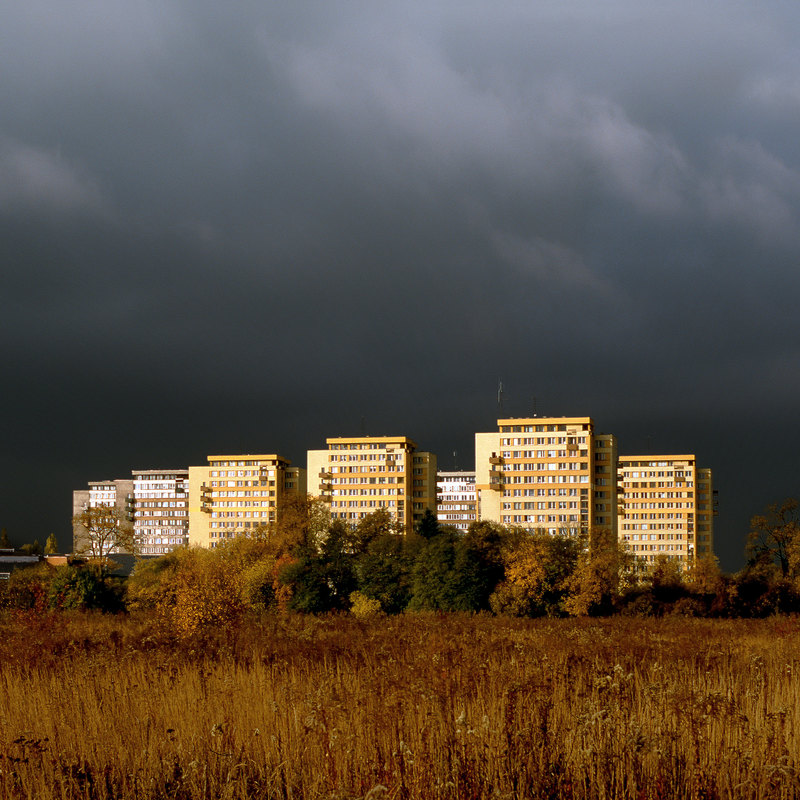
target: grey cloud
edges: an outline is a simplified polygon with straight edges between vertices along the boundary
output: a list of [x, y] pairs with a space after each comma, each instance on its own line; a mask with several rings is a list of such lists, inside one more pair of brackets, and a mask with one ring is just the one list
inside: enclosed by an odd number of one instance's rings
[[[751, 425], [769, 439], [773, 424], [792, 440], [793, 408], [800, 399], [796, 372], [798, 264], [797, 32], [800, 11], [778, 2], [713, 8], [683, 1], [659, 6], [631, 2], [517, 4], [408, 2], [395, 7], [346, 2], [274, 4], [76, 2], [67, 6], [36, 0], [5, 12], [0, 91], [0, 255], [5, 303], [0, 323], [8, 433], [0, 524], [23, 527], [29, 500], [24, 480], [12, 485], [14, 456], [35, 441], [38, 461], [61, 463], [44, 527], [62, 524], [61, 497], [91, 476], [124, 472], [131, 464], [182, 463], [233, 447], [289, 448], [296, 462], [325, 435], [358, 430], [362, 415], [382, 432], [395, 426], [436, 451], [469, 453], [472, 432], [492, 424], [498, 378], [507, 385], [506, 412], [529, 413], [534, 395], [542, 413], [591, 413], [627, 447], [693, 448], [718, 471], [723, 495], [734, 499], [720, 527], [726, 566], [737, 564], [747, 515], [791, 488], [792, 461], [781, 453], [761, 480], [736, 468], [736, 422], [759, 410]], [[766, 461], [752, 442], [743, 457], [750, 463]], [[98, 386], [86, 379], [99, 363], [105, 379]]]
[[38, 213], [59, 212], [64, 213], [85, 212], [107, 214], [108, 206], [96, 181], [80, 169], [68, 163], [57, 153], [9, 139], [0, 140], [0, 214], [14, 212]]

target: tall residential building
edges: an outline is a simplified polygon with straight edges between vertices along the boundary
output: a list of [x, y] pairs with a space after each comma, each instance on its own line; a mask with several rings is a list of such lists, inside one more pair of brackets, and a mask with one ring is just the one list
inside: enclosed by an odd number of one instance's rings
[[[73, 491], [73, 519], [81, 514], [85, 509], [102, 505], [106, 505], [117, 509], [122, 519], [131, 520], [133, 507], [133, 481], [129, 479], [114, 479], [116, 480], [88, 481], [88, 489]], [[88, 545], [86, 538], [87, 534], [83, 526], [73, 523], [73, 552], [78, 553], [85, 551]], [[116, 548], [112, 548], [110, 552], [120, 552]]]
[[133, 470], [133, 491], [132, 506], [135, 537], [141, 553], [147, 555], [157, 555], [164, 554], [179, 546], [188, 544], [188, 527], [189, 523], [188, 504], [188, 469], [175, 469], [173, 470]]
[[289, 460], [275, 454], [265, 455], [239, 454], [235, 455], [211, 455], [207, 457], [208, 465], [189, 467], [189, 544], [214, 548], [219, 541], [245, 534], [276, 521], [281, 503], [285, 496], [292, 494], [304, 495], [306, 490], [306, 470], [290, 466]]
[[477, 520], [477, 499], [475, 483], [476, 479], [475, 472], [459, 471], [438, 471], [437, 476], [437, 518], [442, 525], [449, 525], [465, 532], [471, 523]]
[[635, 556], [645, 562], [654, 562], [658, 556], [668, 556], [689, 565], [696, 557], [713, 553], [713, 517], [715, 513], [714, 495], [711, 469], [697, 467], [695, 455], [635, 455], [620, 457], [618, 473], [619, 532], [620, 538]]
[[617, 520], [616, 479], [617, 445], [615, 436], [596, 432], [591, 417], [530, 417], [498, 419], [498, 432], [476, 433], [475, 456], [479, 519], [555, 533], [560, 530], [603, 528], [616, 530]]
[[417, 451], [415, 443], [406, 436], [366, 437], [338, 437], [325, 439], [329, 449], [308, 451], [309, 494], [318, 496], [329, 504], [332, 518], [355, 523], [363, 517], [380, 509], [386, 509], [405, 532], [411, 532], [415, 522], [422, 518], [426, 510], [436, 513], [436, 457], [432, 453]]

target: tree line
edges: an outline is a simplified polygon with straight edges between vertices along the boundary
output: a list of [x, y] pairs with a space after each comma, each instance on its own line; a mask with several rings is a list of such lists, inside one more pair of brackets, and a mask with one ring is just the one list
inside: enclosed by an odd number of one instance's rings
[[39, 609], [99, 608], [110, 611], [157, 612], [179, 631], [190, 632], [204, 625], [225, 625], [250, 612], [392, 614], [409, 611], [483, 612], [524, 617], [626, 614], [734, 617], [800, 611], [800, 519], [795, 499], [773, 506], [751, 520], [747, 567], [735, 576], [722, 573], [713, 557], [699, 559], [685, 571], [677, 561], [662, 557], [647, 565], [633, 557], [610, 530], [533, 532], [485, 521], [472, 523], [465, 533], [442, 524], [428, 511], [412, 535], [402, 535], [386, 510], [379, 510], [353, 525], [331, 518], [324, 504], [312, 498], [290, 498], [282, 508], [278, 524], [254, 530], [250, 536], [224, 540], [213, 549], [180, 548], [162, 557], [140, 561], [127, 581], [110, 576], [107, 557], [89, 559], [85, 564], [53, 568], [43, 565], [16, 571], [0, 590], [0, 606]]

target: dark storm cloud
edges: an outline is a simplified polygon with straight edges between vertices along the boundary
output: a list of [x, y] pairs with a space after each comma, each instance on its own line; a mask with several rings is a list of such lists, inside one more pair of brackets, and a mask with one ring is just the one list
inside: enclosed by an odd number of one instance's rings
[[[719, 544], [727, 566], [737, 566], [748, 515], [784, 494], [796, 493], [794, 410], [800, 399], [800, 335], [796, 322], [800, 244], [800, 61], [795, 45], [800, 13], [786, 4], [489, 3], [406, 3], [394, 9], [369, 4], [300, 2], [273, 9], [251, 4], [30, 2], [5, 12], [0, 85], [0, 255], [3, 267], [4, 493], [1, 520], [18, 539], [66, 529], [69, 490], [91, 478], [122, 474], [133, 466], [197, 463], [208, 451], [276, 449], [299, 461], [328, 434], [401, 431], [468, 466], [472, 432], [492, 427], [498, 377], [506, 382], [506, 413], [546, 413], [592, 414], [603, 429], [617, 431], [623, 449], [693, 450], [716, 471], [723, 497]], [[28, 520], [32, 473], [53, 499], [41, 522]]]

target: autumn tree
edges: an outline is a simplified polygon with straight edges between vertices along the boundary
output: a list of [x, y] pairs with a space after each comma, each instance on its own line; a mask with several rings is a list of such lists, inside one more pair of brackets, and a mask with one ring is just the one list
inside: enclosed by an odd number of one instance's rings
[[52, 555], [58, 553], [58, 545], [56, 537], [54, 533], [51, 533], [46, 541], [44, 551], [45, 555]]
[[587, 545], [581, 554], [578, 565], [569, 582], [570, 592], [564, 603], [565, 610], [570, 614], [576, 616], [595, 615], [609, 613], [623, 586], [623, 582], [629, 570], [630, 554], [626, 553], [613, 530], [603, 528], [590, 530]]
[[789, 498], [778, 504], [772, 504], [768, 506], [765, 513], [751, 518], [747, 549], [748, 563], [751, 569], [777, 567], [783, 580], [800, 575], [800, 505], [797, 499]]
[[270, 542], [276, 554], [283, 554], [317, 549], [327, 533], [330, 522], [330, 512], [327, 506], [322, 500], [305, 495], [286, 495], [281, 501], [278, 510], [276, 523], [270, 526], [261, 536]]
[[99, 560], [105, 559], [113, 552], [136, 553], [138, 548], [135, 538], [133, 525], [127, 520], [124, 512], [115, 506], [104, 504], [88, 507], [73, 518], [73, 528], [75, 532], [74, 550], [76, 554]]
[[689, 566], [685, 578], [685, 583], [693, 593], [700, 595], [713, 595], [720, 590], [724, 578], [717, 558], [710, 553], [696, 558]]
[[505, 579], [497, 588], [490, 599], [490, 604], [493, 611], [514, 616], [529, 616], [558, 615], [564, 613], [564, 602], [570, 588], [569, 581], [577, 566], [587, 538], [576, 531], [566, 530], [551, 534], [543, 530], [530, 532], [519, 531], [509, 539], [504, 553], [505, 567]]
[[6, 528], [0, 529], [0, 549], [13, 549], [10, 541], [8, 535]]

